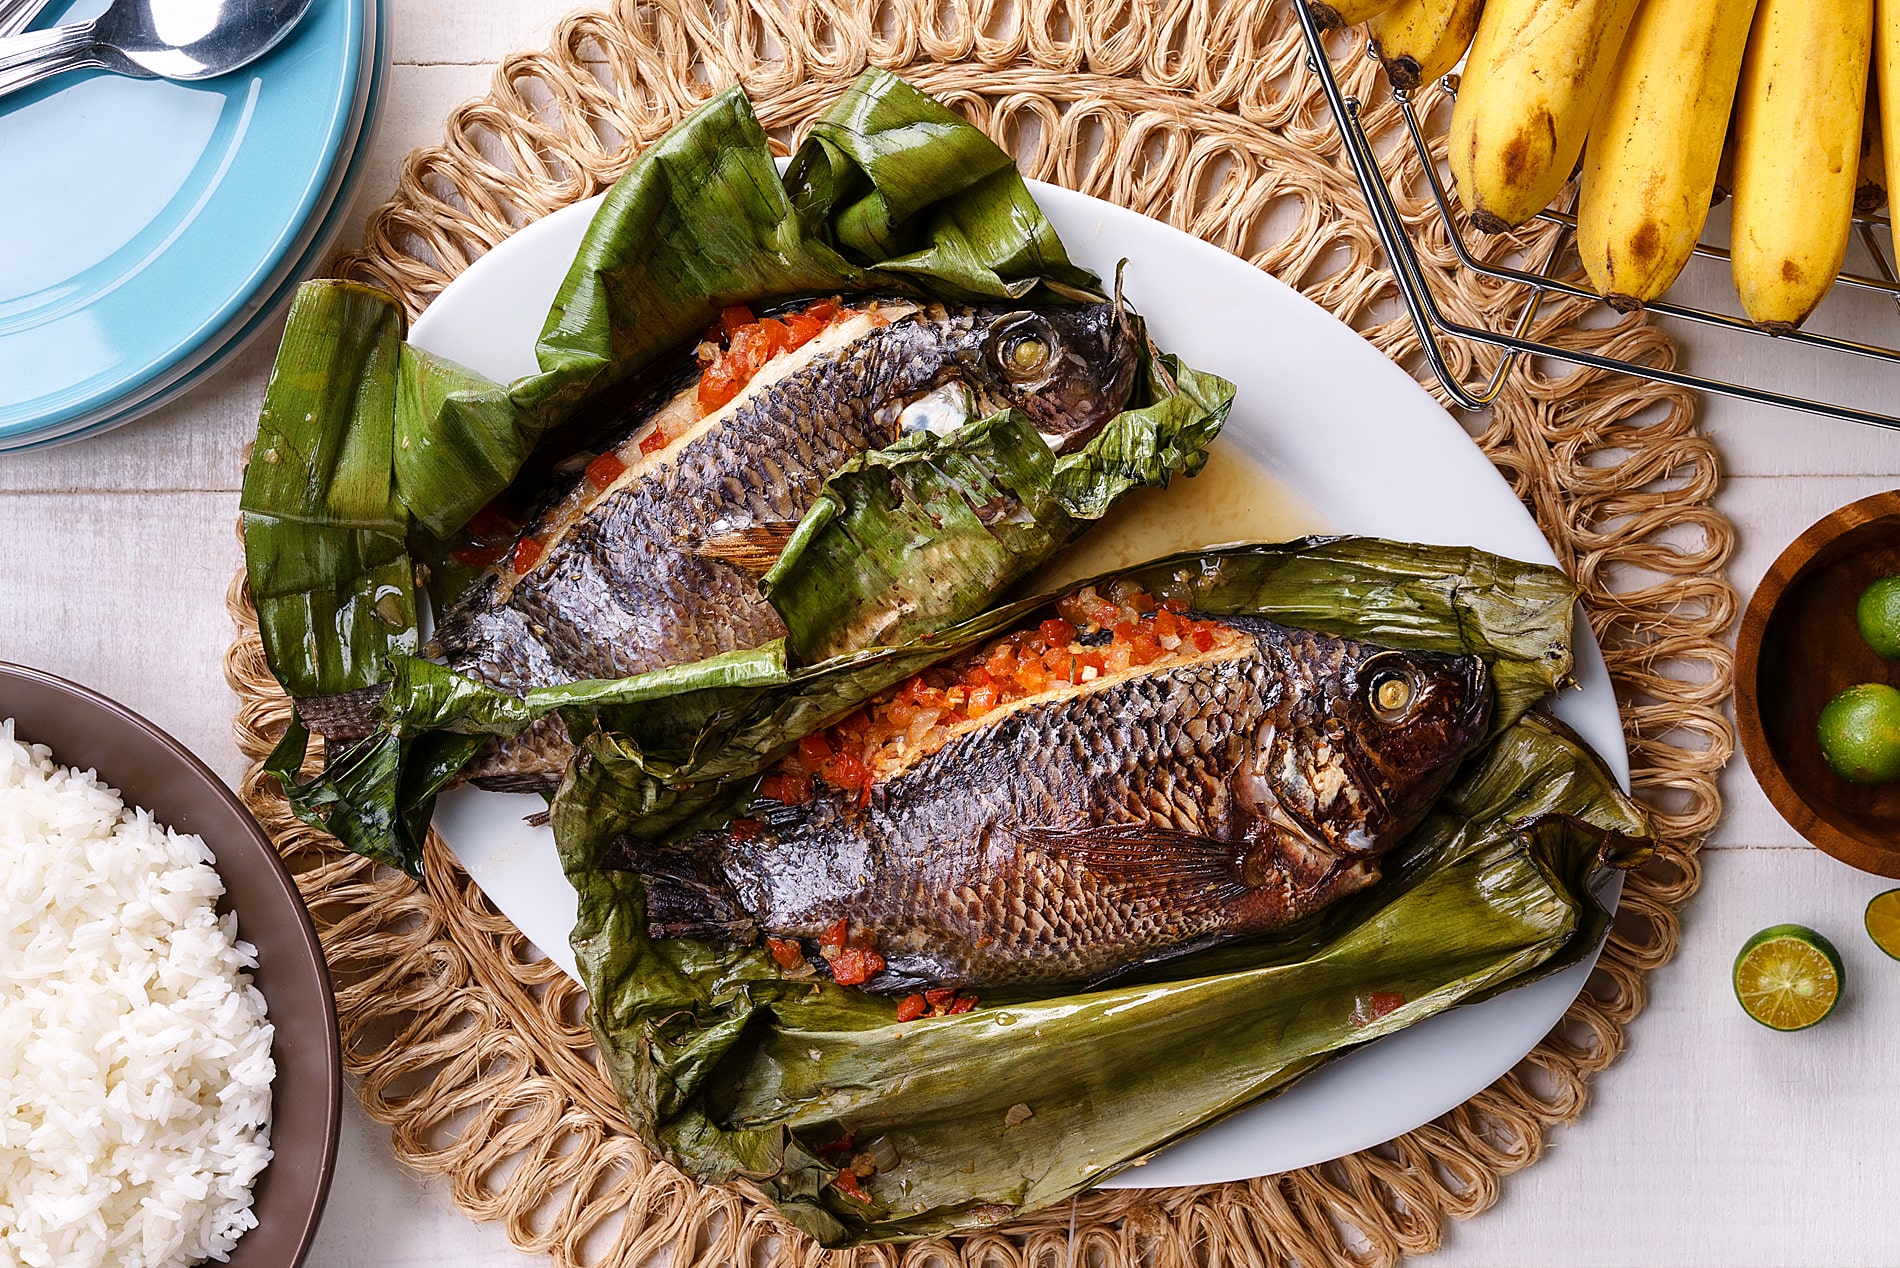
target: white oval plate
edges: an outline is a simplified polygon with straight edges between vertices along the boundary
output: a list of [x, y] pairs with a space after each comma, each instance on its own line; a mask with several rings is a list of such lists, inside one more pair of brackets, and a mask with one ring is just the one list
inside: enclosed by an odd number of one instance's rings
[[[1411, 377], [1324, 310], [1243, 260], [1154, 220], [1063, 188], [1035, 183], [1033, 192], [1075, 260], [1107, 277], [1127, 258], [1127, 287], [1160, 345], [1239, 385], [1235, 406], [1218, 444], [1242, 449], [1298, 493], [1332, 530], [1441, 544], [1467, 544], [1528, 561], [1556, 562], [1526, 508], [1465, 432]], [[1588, 977], [1592, 961], [1481, 1004], [1458, 1008], [1363, 1048], [1317, 1071], [1272, 1100], [1239, 1113], [1108, 1183], [1111, 1188], [1199, 1185], [1277, 1173], [1339, 1157], [1396, 1137], [1459, 1105], [1514, 1066], [1559, 1020]], [[552, 214], [509, 238], [445, 289], [413, 327], [411, 342], [503, 382], [537, 371], [533, 350], [542, 323], [598, 203], [598, 198]], [[558, 865], [550, 832], [522, 822], [546, 804], [538, 797], [462, 789], [441, 798], [434, 822], [478, 885], [537, 947], [574, 975], [568, 941], [577, 902]], [[1576, 626], [1578, 690], [1564, 694], [1554, 709], [1600, 753], [1627, 786], [1626, 750], [1611, 684], [1588, 624]]]

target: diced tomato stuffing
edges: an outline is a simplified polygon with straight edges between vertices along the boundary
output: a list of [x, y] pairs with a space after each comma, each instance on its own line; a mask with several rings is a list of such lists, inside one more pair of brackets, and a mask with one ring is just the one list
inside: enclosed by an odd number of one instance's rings
[[956, 988], [931, 988], [924, 993], [926, 1001], [933, 1009], [945, 1009], [955, 1000], [957, 993]]
[[531, 569], [544, 553], [544, 545], [538, 540], [531, 537], [523, 537], [515, 546], [512, 563], [514, 574], [523, 576]]
[[977, 996], [962, 996], [951, 1003], [946, 1011], [947, 1015], [958, 1015], [970, 1011], [978, 1003]]
[[924, 996], [918, 992], [905, 997], [897, 1006], [896, 1019], [899, 1023], [912, 1021], [924, 1015], [928, 1006]]
[[885, 960], [877, 951], [864, 947], [845, 946], [831, 962], [832, 976], [839, 985], [852, 986], [860, 985], [880, 973], [886, 966]]
[[472, 547], [451, 551], [450, 558], [454, 561], [467, 567], [480, 568], [488, 567], [498, 561], [506, 552], [505, 547], [495, 546], [493, 547]]
[[737, 305], [723, 309], [716, 330], [708, 333], [723, 341], [724, 348], [712, 354], [701, 353], [707, 360], [695, 395], [701, 416], [712, 413], [738, 396], [761, 368], [777, 354], [803, 346], [830, 324], [843, 309], [839, 300], [834, 298], [815, 302], [781, 320], [776, 318], [755, 319], [748, 307]]
[[670, 439], [662, 428], [656, 426], [640, 441], [639, 450], [643, 456], [649, 456], [662, 450], [670, 443]]
[[849, 921], [847, 917], [840, 917], [819, 939], [820, 949], [842, 949], [846, 944], [849, 934]]
[[728, 826], [728, 830], [734, 841], [741, 843], [748, 841], [759, 835], [763, 828], [763, 823], [757, 819], [745, 818], [739, 818], [733, 820]]
[[585, 469], [585, 478], [588, 484], [596, 490], [605, 490], [627, 469], [625, 463], [612, 453], [603, 453], [591, 461]]
[[856, 1173], [849, 1168], [841, 1171], [834, 1183], [837, 1188], [852, 1198], [862, 1202], [868, 1203], [871, 1199], [860, 1186]]
[[1156, 663], [1170, 656], [1209, 651], [1238, 637], [1228, 625], [1184, 617], [1176, 600], [1160, 601], [1130, 583], [1117, 581], [1105, 596], [1092, 586], [1058, 601], [1058, 615], [1001, 637], [945, 665], [923, 671], [826, 730], [809, 735], [760, 782], [760, 795], [791, 805], [811, 799], [812, 780], [821, 780], [869, 805], [878, 779], [907, 764], [916, 753], [936, 751], [959, 726], [1062, 684], [1078, 684]]
[[806, 962], [802, 949], [795, 940], [777, 938], [768, 936], [766, 940], [769, 953], [774, 961], [784, 970], [794, 970]]

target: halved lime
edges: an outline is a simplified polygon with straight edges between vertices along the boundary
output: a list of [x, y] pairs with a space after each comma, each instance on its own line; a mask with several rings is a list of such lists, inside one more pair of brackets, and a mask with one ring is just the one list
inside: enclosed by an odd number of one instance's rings
[[1837, 1004], [1844, 975], [1841, 961], [1833, 945], [1816, 931], [1796, 924], [1781, 924], [1762, 930], [1747, 941], [1734, 962], [1733, 983], [1737, 998], [1748, 1015], [1766, 1026], [1783, 1032], [1804, 1029], [1824, 1019]]
[[1865, 913], [1865, 927], [1874, 944], [1891, 957], [1900, 960], [1900, 888], [1879, 893], [1869, 901]]

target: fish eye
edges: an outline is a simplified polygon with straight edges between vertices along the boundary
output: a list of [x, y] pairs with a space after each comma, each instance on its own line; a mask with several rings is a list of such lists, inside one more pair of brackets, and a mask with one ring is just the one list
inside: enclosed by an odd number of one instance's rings
[[1375, 671], [1368, 680], [1367, 699], [1373, 715], [1382, 723], [1393, 724], [1403, 721], [1410, 712], [1419, 695], [1416, 683], [1408, 672], [1394, 668], [1383, 668]]
[[1027, 337], [1015, 341], [1007, 350], [1008, 369], [1017, 373], [1032, 373], [1041, 369], [1048, 359], [1048, 345], [1039, 338]]
[[990, 355], [998, 369], [1011, 382], [1021, 384], [1035, 381], [1046, 372], [1054, 356], [1054, 346], [1046, 320], [1037, 314], [1027, 313], [1000, 319], [992, 329]]

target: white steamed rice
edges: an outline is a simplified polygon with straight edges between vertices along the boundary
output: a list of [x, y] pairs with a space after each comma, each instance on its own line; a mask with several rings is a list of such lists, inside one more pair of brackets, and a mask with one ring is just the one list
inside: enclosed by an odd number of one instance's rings
[[236, 919], [213, 911], [223, 887], [203, 840], [164, 828], [89, 773], [56, 767], [47, 748], [17, 743], [10, 720], [0, 722], [0, 1265], [51, 1268], [116, 1265], [150, 1268], [226, 1259], [237, 1238], [254, 1225], [251, 1185], [269, 1160], [272, 1027], [246, 969], [256, 967], [254, 948], [236, 940]]

